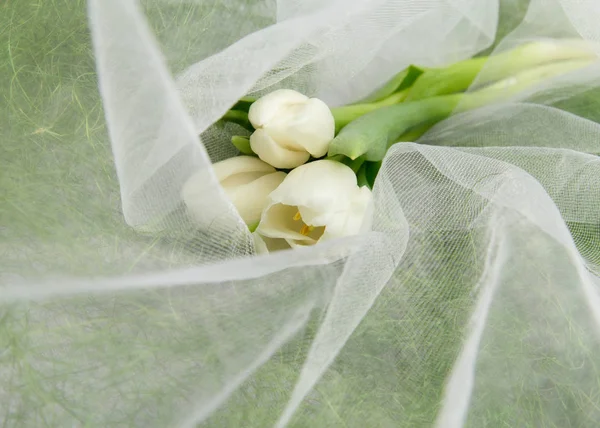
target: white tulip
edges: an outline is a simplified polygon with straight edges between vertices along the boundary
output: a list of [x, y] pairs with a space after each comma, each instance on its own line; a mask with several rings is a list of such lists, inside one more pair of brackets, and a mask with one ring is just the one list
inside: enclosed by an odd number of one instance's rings
[[316, 98], [310, 98], [298, 92], [286, 89], [282, 89], [270, 93], [254, 102], [249, 109], [248, 117], [256, 131], [250, 136], [250, 145], [252, 149], [261, 159], [277, 168], [289, 169], [304, 164], [312, 156], [316, 158], [322, 157], [327, 153], [329, 144], [335, 136], [335, 121], [330, 109], [324, 102]]
[[[261, 213], [268, 203], [268, 195], [280, 185], [286, 176], [284, 172], [277, 171], [270, 165], [255, 157], [249, 156], [238, 156], [213, 164], [213, 169], [217, 178], [226, 194], [236, 208], [244, 222], [249, 225], [254, 225], [259, 222]], [[205, 195], [203, 189], [203, 183], [198, 180], [205, 180], [205, 173], [201, 172], [190, 177], [184, 186], [182, 192], [182, 197], [188, 209], [193, 216], [198, 217], [202, 216], [201, 210], [206, 209], [205, 204], [202, 199]]]
[[319, 241], [358, 234], [370, 228], [371, 218], [372, 198], [370, 190], [366, 187], [359, 187], [354, 172], [346, 165], [331, 160], [320, 160], [303, 165], [291, 171], [277, 188], [269, 195], [269, 203], [263, 212], [259, 225], [256, 231], [255, 243], [258, 251], [263, 252], [289, 247], [312, 245]]

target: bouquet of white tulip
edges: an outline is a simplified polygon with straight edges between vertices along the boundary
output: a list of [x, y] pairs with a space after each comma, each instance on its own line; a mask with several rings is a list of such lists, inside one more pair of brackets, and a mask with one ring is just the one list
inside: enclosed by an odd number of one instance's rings
[[0, 3], [0, 425], [9, 428], [72, 427], [101, 428], [329, 428], [513, 427], [596, 428], [600, 419], [600, 99], [599, 0], [9, 0]]
[[[378, 90], [364, 100], [354, 104], [331, 109], [322, 101], [289, 89], [276, 90], [256, 100], [250, 97], [242, 98], [222, 119], [246, 126], [252, 132], [249, 138], [237, 135], [231, 136], [231, 142], [244, 155], [219, 162], [214, 165], [218, 180], [254, 236], [255, 247], [259, 253], [314, 244], [323, 240], [355, 235], [368, 230], [371, 223], [371, 190], [382, 161], [391, 145], [399, 141], [409, 141], [423, 134], [436, 123], [450, 115], [454, 111], [464, 111], [500, 101], [547, 80], [592, 65], [597, 59], [592, 44], [579, 40], [555, 40], [525, 44], [492, 58], [493, 72], [477, 82], [480, 88], [468, 94], [462, 93], [470, 87], [489, 59], [485, 56], [466, 60], [445, 67], [427, 70], [413, 65], [400, 72]], [[181, 196], [192, 215], [203, 210], [196, 203], [202, 199], [202, 176], [193, 175], [185, 185]], [[276, 169], [290, 171], [287, 176]]]

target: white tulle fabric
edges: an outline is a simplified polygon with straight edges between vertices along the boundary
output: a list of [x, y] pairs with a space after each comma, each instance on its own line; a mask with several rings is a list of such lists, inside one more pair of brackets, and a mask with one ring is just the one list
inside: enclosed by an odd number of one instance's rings
[[[174, 427], [485, 427], [596, 427], [600, 417], [600, 157], [600, 68], [593, 66], [545, 84], [508, 102], [449, 117], [416, 142], [398, 143], [387, 154], [374, 189], [374, 223], [369, 234], [293, 251], [254, 257], [252, 237], [218, 184], [209, 164], [236, 154], [226, 140], [229, 130], [214, 124], [242, 95], [260, 95], [276, 88], [292, 88], [336, 106], [362, 98], [408, 64], [436, 66], [541, 38], [577, 37], [600, 43], [600, 4], [595, 0], [264, 0], [252, 1], [150, 0], [141, 5], [132, 0], [89, 0], [88, 14], [108, 135], [101, 142], [112, 150], [116, 174], [89, 149], [83, 183], [55, 189], [65, 216], [47, 234], [32, 233], [0, 245], [7, 255], [0, 296], [4, 336], [0, 335], [0, 417], [11, 426]], [[182, 186], [192, 174], [205, 174], [204, 214], [199, 225], [188, 218], [180, 197]], [[87, 206], [68, 206], [72, 193], [86, 194]], [[45, 206], [29, 205], [43, 229]], [[63, 158], [48, 155], [57, 170], [70, 167]], [[96, 178], [104, 168], [112, 178], [99, 187]], [[0, 226], [11, 231], [10, 218]]]

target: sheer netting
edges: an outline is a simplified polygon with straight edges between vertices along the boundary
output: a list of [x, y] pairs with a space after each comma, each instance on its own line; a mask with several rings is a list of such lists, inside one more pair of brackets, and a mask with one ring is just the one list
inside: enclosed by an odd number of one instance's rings
[[[596, 0], [145, 0], [140, 4], [133, 0], [8, 1], [0, 6], [1, 69], [0, 164], [0, 419], [5, 427], [525, 427], [597, 427], [600, 416], [600, 66], [593, 65], [540, 84], [504, 102], [467, 112], [459, 110], [415, 141], [396, 143], [388, 152], [374, 186], [374, 218], [371, 232], [306, 248], [256, 256], [249, 231], [219, 185], [210, 164], [238, 153], [226, 141], [233, 131], [215, 123], [242, 96], [263, 94], [276, 88], [292, 88], [336, 106], [363, 98], [407, 65], [441, 66], [484, 52], [494, 54], [533, 40], [568, 38], [600, 43], [600, 3]], [[180, 192], [188, 177], [202, 173], [202, 214], [196, 224], [187, 217]]]

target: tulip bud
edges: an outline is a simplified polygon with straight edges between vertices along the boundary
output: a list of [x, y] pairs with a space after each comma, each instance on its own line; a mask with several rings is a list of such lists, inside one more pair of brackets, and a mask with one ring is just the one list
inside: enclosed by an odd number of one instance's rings
[[[268, 203], [268, 195], [282, 182], [286, 175], [284, 172], [277, 171], [270, 165], [255, 157], [249, 156], [238, 156], [213, 164], [215, 174], [226, 194], [236, 208], [244, 222], [249, 225], [254, 225], [259, 222], [262, 211]], [[198, 182], [204, 175], [199, 173], [190, 177], [184, 186], [182, 192], [182, 198], [192, 216], [201, 218], [203, 191], [203, 183]]]
[[316, 158], [324, 156], [327, 152], [330, 141], [334, 138], [335, 128], [335, 121], [330, 109], [324, 102], [316, 98], [309, 98], [302, 94], [292, 90], [283, 89], [272, 92], [253, 103], [249, 110], [248, 117], [253, 126], [256, 130], [250, 138], [250, 145], [253, 151], [264, 161], [277, 168], [290, 169], [303, 164], [312, 156]]

